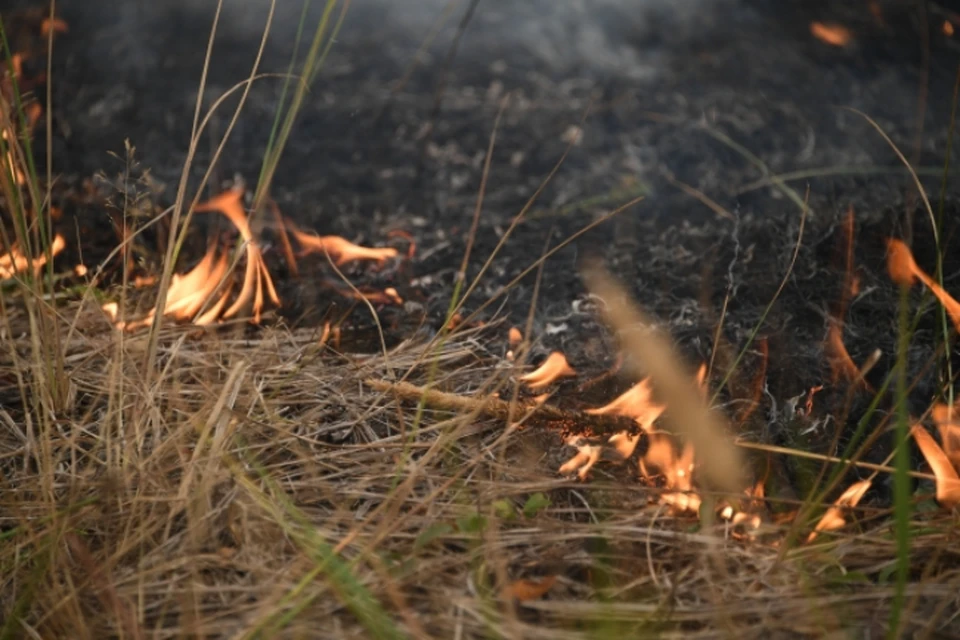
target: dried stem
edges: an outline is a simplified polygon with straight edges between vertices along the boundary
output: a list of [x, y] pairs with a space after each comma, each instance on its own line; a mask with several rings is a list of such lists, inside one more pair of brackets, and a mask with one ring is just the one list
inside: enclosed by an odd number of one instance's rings
[[525, 425], [559, 428], [563, 437], [574, 436], [605, 438], [618, 433], [627, 432], [633, 435], [641, 432], [640, 426], [633, 420], [624, 416], [602, 415], [592, 415], [576, 411], [571, 411], [533, 401], [519, 401], [514, 403], [490, 396], [475, 398], [440, 391], [403, 382], [392, 383], [374, 379], [365, 379], [364, 384], [378, 391], [395, 393], [401, 400], [412, 402], [422, 401], [430, 408], [461, 413], [477, 413], [493, 418], [506, 420], [511, 416], [526, 415]]

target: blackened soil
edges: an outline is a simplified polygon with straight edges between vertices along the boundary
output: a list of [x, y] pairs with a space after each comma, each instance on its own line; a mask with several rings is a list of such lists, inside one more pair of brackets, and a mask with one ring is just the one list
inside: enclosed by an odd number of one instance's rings
[[[362, 268], [351, 274], [370, 287], [395, 286], [409, 304], [382, 310], [395, 332], [440, 326], [466, 246], [487, 149], [498, 111], [503, 109], [468, 274], [474, 277], [563, 154], [581, 120], [583, 136], [504, 245], [464, 310], [468, 313], [577, 231], [638, 195], [644, 199], [566, 246], [546, 262], [535, 301], [536, 269], [480, 315], [521, 325], [534, 304], [537, 358], [558, 347], [585, 373], [598, 373], [613, 362], [615, 344], [603, 330], [576, 271], [585, 258], [602, 258], [649, 312], [666, 324], [693, 361], [711, 359], [717, 324], [723, 316], [721, 365], [745, 346], [757, 325], [768, 349], [766, 389], [746, 428], [778, 439], [786, 401], [830, 380], [822, 345], [845, 278], [840, 221], [851, 207], [857, 222], [854, 261], [860, 291], [846, 306], [844, 337], [856, 363], [882, 350], [869, 382], [879, 387], [895, 353], [898, 292], [885, 272], [885, 238], [904, 235], [908, 211], [919, 262], [933, 269], [931, 224], [894, 152], [860, 111], [872, 118], [914, 164], [932, 195], [938, 195], [946, 153], [959, 43], [943, 33], [944, 12], [934, 4], [880, 2], [882, 14], [872, 14], [865, 3], [735, 0], [674, 3], [666, 0], [575, 2], [482, 0], [457, 39], [466, 6], [456, 6], [418, 60], [415, 54], [444, 10], [444, 2], [396, 3], [365, 0], [354, 2], [287, 149], [273, 192], [281, 208], [302, 227], [367, 243], [408, 247], [390, 231], [411, 233], [418, 251], [411, 261], [379, 273]], [[152, 179], [136, 190], [158, 192], [159, 204], [169, 203], [184, 161], [212, 10], [176, 0], [149, 3], [60, 2], [71, 31], [57, 39], [54, 69], [54, 163], [62, 184], [80, 194], [83, 181], [101, 171], [112, 179], [123, 172], [126, 138]], [[250, 72], [268, 3], [226, 1], [203, 102], [207, 107]], [[282, 83], [275, 78], [256, 83], [215, 174], [218, 182], [238, 174], [255, 181]], [[278, 275], [289, 321], [311, 322], [345, 313], [350, 305], [320, 283], [330, 276], [320, 260], [304, 263], [299, 279], [284, 270], [278, 243], [267, 243], [267, 257]], [[279, 8], [261, 70], [285, 71], [299, 14], [289, 4]], [[236, 101], [230, 100], [217, 113], [193, 163], [193, 179], [202, 175]], [[937, 327], [928, 313], [911, 346], [911, 366], [918, 375], [937, 346]], [[834, 47], [811, 36], [812, 21], [842, 24], [853, 36], [849, 46]], [[89, 200], [64, 219], [78, 229], [102, 228], [105, 215]], [[936, 391], [939, 371], [923, 372], [914, 394], [919, 411]], [[739, 374], [744, 391], [763, 360], [756, 342]], [[816, 411], [835, 414], [846, 393], [830, 388]], [[960, 293], [956, 253], [947, 252], [946, 287]], [[957, 192], [952, 172], [946, 185], [946, 219], [955, 218]], [[835, 425], [810, 431], [824, 449]], [[678, 187], [679, 180], [716, 204], [712, 208]], [[778, 185], [770, 176], [802, 171], [808, 173]], [[205, 248], [206, 234], [197, 233], [194, 258]], [[863, 417], [857, 397], [849, 421]], [[102, 248], [88, 247], [88, 255], [104, 256]], [[767, 309], [785, 277], [780, 297]]]

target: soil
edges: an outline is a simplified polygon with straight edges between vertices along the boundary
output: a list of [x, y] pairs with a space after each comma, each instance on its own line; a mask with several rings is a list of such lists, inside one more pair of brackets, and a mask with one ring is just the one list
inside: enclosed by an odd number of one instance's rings
[[[468, 314], [533, 264], [541, 253], [636, 196], [645, 198], [572, 242], [545, 262], [538, 290], [536, 269], [479, 315], [522, 326], [533, 304], [534, 361], [560, 348], [576, 368], [600, 373], [616, 358], [615, 342], [603, 328], [577, 272], [585, 259], [599, 258], [670, 331], [693, 362], [711, 359], [718, 320], [726, 299], [721, 336], [733, 352], [747, 345], [756, 324], [769, 347], [767, 395], [744, 429], [782, 440], [785, 402], [829, 380], [823, 343], [843, 277], [841, 222], [852, 207], [857, 227], [855, 265], [862, 286], [847, 310], [844, 338], [856, 363], [879, 347], [883, 355], [869, 378], [875, 386], [891, 368], [895, 351], [898, 291], [885, 272], [885, 237], [911, 234], [921, 266], [933, 272], [932, 226], [896, 153], [863, 114], [870, 117], [920, 171], [930, 194], [938, 195], [948, 148], [952, 99], [960, 42], [943, 33], [944, 5], [885, 1], [880, 18], [863, 3], [737, 0], [672, 3], [667, 0], [571, 2], [483, 0], [464, 21], [469, 2], [455, 5], [432, 43], [415, 55], [447, 3], [433, 0], [412, 4], [365, 0], [353, 3], [283, 158], [272, 192], [282, 210], [302, 227], [368, 244], [408, 245], [391, 232], [412, 233], [418, 252], [401, 267], [379, 272], [359, 268], [350, 274], [371, 287], [395, 286], [408, 304], [381, 310], [397, 334], [440, 327], [468, 239], [488, 145], [498, 112], [502, 111], [468, 276], [474, 276], [561, 157], [582, 121], [582, 136], [497, 256], [463, 313]], [[163, 204], [171, 201], [184, 161], [214, 4], [167, 0], [151, 2], [61, 2], [59, 8], [71, 31], [57, 38], [53, 69], [54, 165], [65, 194], [100, 172], [111, 178], [124, 172], [125, 139], [136, 148], [135, 157]], [[249, 73], [269, 3], [226, 1], [202, 104], [208, 106]], [[215, 185], [236, 175], [255, 182], [282, 83], [270, 77], [255, 84], [215, 174]], [[333, 316], [346, 304], [319, 281], [331, 277], [318, 259], [304, 265], [299, 279], [285, 271], [278, 245], [267, 244], [267, 259], [276, 270], [287, 323], [302, 324]], [[280, 3], [260, 70], [280, 74], [287, 68], [298, 18], [297, 3]], [[104, 225], [103, 210], [64, 197], [69, 238]], [[230, 118], [230, 99], [220, 109], [192, 164], [197, 182]], [[929, 313], [910, 349], [917, 372], [936, 348], [936, 324]], [[849, 46], [831, 46], [811, 36], [812, 21], [843, 24], [853, 36]], [[922, 376], [914, 395], [919, 414], [935, 393], [938, 371]], [[813, 416], [836, 412], [846, 393], [829, 387]], [[762, 361], [756, 342], [740, 370], [744, 389]], [[956, 182], [948, 180], [943, 201], [948, 220], [958, 208]], [[958, 259], [950, 253], [944, 270], [947, 289], [957, 291]], [[725, 211], [723, 216], [675, 185], [677, 180], [697, 190]], [[794, 171], [810, 171], [780, 188], [763, 178]], [[832, 427], [812, 431], [822, 450], [832, 437]], [[770, 312], [765, 311], [786, 276], [786, 284]], [[802, 227], [802, 240], [795, 265], [790, 261]], [[856, 398], [850, 423], [864, 414]], [[194, 261], [206, 244], [198, 232]], [[371, 323], [358, 312], [358, 331]]]

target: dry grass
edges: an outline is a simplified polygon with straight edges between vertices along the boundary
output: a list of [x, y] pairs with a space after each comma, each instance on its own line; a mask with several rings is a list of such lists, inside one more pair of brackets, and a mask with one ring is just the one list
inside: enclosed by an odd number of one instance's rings
[[[416, 410], [401, 398], [366, 387], [364, 379], [425, 381], [430, 363], [419, 344], [405, 343], [387, 355], [353, 356], [318, 347], [314, 333], [273, 328], [252, 337], [231, 332], [169, 328], [161, 336], [159, 353], [163, 374], [152, 389], [142, 387], [146, 335], [125, 335], [91, 322], [64, 346], [69, 402], [47, 432], [23, 433], [10, 359], [4, 359], [3, 497], [2, 602], [8, 637], [70, 638], [215, 636], [234, 637], [611, 637], [625, 633], [706, 637], [822, 634], [869, 628], [894, 596], [885, 578], [896, 557], [886, 517], [866, 519], [860, 532], [823, 537], [778, 559], [781, 531], [772, 524], [750, 539], [720, 525], [703, 530], [695, 518], [674, 518], [656, 504], [656, 490], [620, 476], [578, 484], [555, 476], [559, 439], [543, 429], [508, 430], [505, 421], [429, 409], [416, 426]], [[949, 513], [933, 512], [916, 524], [907, 629], [924, 629], [954, 613], [960, 574], [956, 569], [956, 523]], [[434, 388], [463, 395], [510, 377], [512, 372], [477, 333], [453, 338], [433, 354], [440, 373]], [[543, 599], [519, 603], [503, 594], [512, 580], [556, 574], [558, 581]]]

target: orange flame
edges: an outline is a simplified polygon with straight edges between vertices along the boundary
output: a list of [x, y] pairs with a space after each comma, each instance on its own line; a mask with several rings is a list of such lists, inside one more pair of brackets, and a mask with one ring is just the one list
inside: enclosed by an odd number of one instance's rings
[[936, 499], [943, 506], [950, 508], [960, 504], [960, 477], [950, 458], [921, 425], [914, 425], [910, 431], [936, 478]]
[[[8, 279], [19, 273], [27, 270], [31, 262], [27, 257], [18, 247], [14, 246], [9, 252], [0, 256], [0, 279]], [[61, 235], [57, 234], [52, 241], [50, 248], [50, 255], [55, 256], [61, 252], [65, 247], [65, 240]], [[47, 254], [44, 252], [33, 258], [32, 262], [34, 275], [38, 274], [47, 261]]]
[[817, 536], [819, 532], [836, 530], [842, 528], [846, 523], [844, 515], [845, 510], [856, 506], [862, 498], [871, 485], [871, 480], [862, 480], [848, 487], [835, 502], [833, 506], [828, 509], [809, 536], [807, 542], [813, 541]]
[[600, 408], [586, 411], [593, 415], [617, 415], [631, 418], [636, 421], [643, 431], [649, 432], [653, 424], [662, 414], [667, 407], [663, 405], [653, 402], [652, 397], [653, 391], [650, 379], [646, 378], [635, 385], [608, 404]]
[[526, 383], [532, 389], [541, 389], [549, 385], [559, 378], [577, 376], [576, 372], [568, 363], [565, 356], [561, 352], [553, 351], [547, 358], [536, 370], [520, 377], [520, 380]]
[[[194, 268], [184, 275], [175, 274], [171, 280], [163, 315], [181, 321], [190, 321], [199, 326], [209, 325], [218, 320], [228, 298], [231, 287], [227, 288], [213, 304], [208, 303], [229, 271], [227, 257], [224, 253], [218, 259], [216, 250], [212, 247]], [[156, 309], [152, 309], [147, 316], [139, 320], [127, 323], [118, 323], [118, 328], [132, 331], [148, 326], [156, 315]], [[116, 319], [116, 308], [111, 313]]]
[[821, 41], [832, 46], [841, 47], [848, 45], [852, 40], [852, 33], [844, 26], [833, 23], [824, 23], [815, 21], [810, 23], [810, 31], [812, 35]]
[[944, 290], [917, 265], [910, 250], [902, 241], [890, 238], [888, 242], [888, 271], [892, 280], [903, 286], [910, 287], [918, 278], [934, 294], [941, 303], [957, 329], [960, 330], [960, 304]]
[[219, 211], [232, 222], [245, 242], [247, 255], [247, 263], [244, 279], [239, 295], [232, 305], [223, 314], [223, 318], [231, 318], [245, 309], [252, 303], [253, 321], [259, 323], [264, 304], [264, 291], [274, 305], [279, 305], [280, 301], [243, 207], [242, 200], [244, 192], [242, 188], [234, 188], [219, 195], [204, 203], [197, 204], [197, 212]]
[[841, 326], [839, 322], [831, 321], [826, 342], [825, 349], [832, 372], [831, 382], [835, 384], [842, 379], [851, 382], [855, 382], [869, 388], [869, 386], [863, 378], [859, 369], [852, 359], [843, 342]]
[[958, 407], [944, 404], [936, 404], [932, 410], [932, 416], [934, 421], [938, 428], [943, 449], [954, 465], [960, 468], [960, 424], [956, 419]]
[[374, 261], [380, 264], [399, 255], [397, 250], [389, 247], [381, 248], [373, 248], [357, 245], [339, 236], [318, 236], [300, 231], [288, 218], [285, 222], [294, 238], [303, 246], [302, 256], [313, 253], [328, 254], [335, 265], [340, 266], [351, 262], [365, 260]]
[[585, 479], [587, 475], [594, 465], [598, 462], [603, 451], [603, 447], [596, 445], [583, 445], [579, 444], [579, 437], [575, 436], [567, 439], [566, 444], [576, 447], [578, 451], [573, 457], [565, 462], [558, 470], [560, 474], [567, 474], [576, 471], [578, 476], [581, 480]]
[[[632, 387], [609, 404], [586, 412], [592, 415], [617, 415], [632, 418], [644, 432], [649, 432], [653, 424], [666, 408], [652, 401], [652, 388], [649, 379], [644, 379]], [[625, 460], [632, 455], [641, 437], [641, 433], [630, 434], [626, 431], [611, 436], [605, 445], [578, 444], [576, 437], [566, 443], [577, 448], [579, 452], [561, 466], [560, 473], [567, 473], [577, 470], [579, 477], [583, 479], [605, 451], [610, 451], [617, 460]]]
[[686, 443], [678, 456], [673, 437], [663, 433], [650, 434], [649, 448], [640, 463], [641, 474], [648, 479], [655, 476], [654, 469], [664, 478], [664, 486], [669, 491], [661, 496], [661, 501], [680, 512], [687, 511], [698, 512], [701, 504], [700, 496], [693, 492], [692, 479], [694, 467], [694, 451], [691, 443]]
[[508, 334], [508, 339], [509, 349], [506, 354], [506, 359], [511, 362], [515, 360], [516, 355], [514, 350], [519, 346], [523, 338], [522, 334], [519, 329], [515, 327], [510, 327]]

